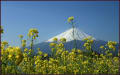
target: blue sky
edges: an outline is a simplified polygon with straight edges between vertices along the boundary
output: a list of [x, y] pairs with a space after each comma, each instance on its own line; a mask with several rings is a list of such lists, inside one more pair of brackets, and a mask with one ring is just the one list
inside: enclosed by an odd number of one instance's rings
[[119, 19], [118, 14], [119, 16], [118, 7], [118, 2], [111, 2], [113, 1], [105, 2], [107, 1], [102, 2], [96, 1], [98, 2], [90, 2], [84, 1], [86, 2], [80, 1], [68, 1], [70, 2], [63, 1], [59, 2], [59, 1], [54, 2], [52, 1], [49, 2], [45, 1], [39, 1], [33, 2], [35, 1], [27, 2], [23, 1], [19, 2], [20, 1], [14, 2], [10, 1], [12, 2], [2, 2], [2, 25], [4, 28], [5, 33], [2, 36], [2, 40], [4, 40], [8, 41], [10, 45], [14, 46], [18, 46], [20, 45], [20, 41], [18, 35], [22, 34], [23, 36], [24, 34], [24, 39], [27, 39], [27, 34], [29, 29], [32, 28], [37, 28], [39, 31], [39, 37], [36, 41], [36, 43], [38, 43], [46, 40], [54, 36], [63, 32], [71, 27], [67, 22], [67, 18], [70, 16], [74, 16], [77, 24], [76, 27], [88, 34], [98, 39], [104, 40], [106, 41], [110, 40], [119, 42], [118, 41], [119, 39], [118, 35]]

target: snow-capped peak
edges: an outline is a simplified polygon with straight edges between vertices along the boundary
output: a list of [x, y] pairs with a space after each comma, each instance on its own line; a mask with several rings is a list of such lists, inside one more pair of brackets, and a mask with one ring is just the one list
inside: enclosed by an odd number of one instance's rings
[[[53, 38], [57, 38], [59, 40], [62, 38], [66, 38], [67, 43], [69, 41], [75, 40], [74, 39], [75, 37], [76, 40], [82, 40], [87, 37], [91, 35], [89, 35], [80, 30], [76, 28], [71, 28], [62, 33], [58, 35], [51, 38], [47, 41], [45, 42], [53, 42]], [[73, 31], [74, 33], [74, 37], [73, 39]], [[96, 39], [94, 37], [91, 38]]]

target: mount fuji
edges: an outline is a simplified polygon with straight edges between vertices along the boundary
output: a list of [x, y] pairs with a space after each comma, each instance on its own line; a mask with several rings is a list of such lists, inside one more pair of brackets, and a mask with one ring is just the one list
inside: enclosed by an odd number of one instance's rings
[[[87, 37], [89, 36], [91, 36], [82, 31], [76, 28], [72, 29], [74, 28], [71, 28], [67, 30], [66, 31], [51, 38], [46, 41], [41, 43], [35, 44], [33, 49], [35, 50], [35, 53], [37, 53], [37, 48], [40, 48], [40, 50], [46, 53], [50, 54], [51, 52], [51, 50], [49, 46], [50, 43], [53, 42], [53, 38], [58, 38], [56, 39], [60, 40], [60, 38], [66, 38], [66, 43], [64, 43], [64, 45], [65, 49], [69, 51], [74, 48], [73, 45], [74, 47], [73, 42], [74, 44], [74, 39], [75, 38], [76, 39], [77, 47], [78, 49], [85, 50], [84, 46], [83, 48], [84, 42], [82, 40]], [[94, 51], [98, 53], [102, 53], [102, 51], [99, 47], [102, 45], [104, 45], [108, 42], [103, 40], [98, 40], [93, 37], [91, 38], [95, 41], [94, 42], [92, 47]], [[112, 52], [116, 55], [118, 52], [118, 45], [116, 46], [117, 48], [115, 52]], [[73, 35], [73, 31], [74, 31], [74, 38]]]
[[[61, 38], [66, 38], [66, 42], [69, 42], [75, 40], [73, 39], [80, 40], [82, 40], [87, 37], [91, 35], [89, 35], [80, 30], [76, 28], [71, 28], [67, 30], [66, 31], [58, 35], [51, 38], [47, 41], [45, 42], [53, 42], [53, 38], [58, 38], [59, 41]], [[73, 37], [73, 31], [74, 33], [74, 39]], [[94, 36], [93, 39], [95, 39]]]

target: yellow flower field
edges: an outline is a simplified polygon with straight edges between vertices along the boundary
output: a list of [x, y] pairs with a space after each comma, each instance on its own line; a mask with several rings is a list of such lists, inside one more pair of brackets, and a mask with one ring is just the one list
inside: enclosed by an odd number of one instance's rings
[[[30, 29], [28, 33], [29, 40], [31, 41], [30, 48], [31, 49], [27, 49], [26, 47], [26, 43], [27, 41], [23, 39], [23, 35], [19, 35], [19, 37], [21, 41], [21, 47], [11, 47], [7, 41], [2, 41], [1, 46], [1, 50], [2, 70], [2, 74], [11, 74], [9, 73], [16, 74], [100, 74], [98, 73], [105, 74], [116, 74], [118, 73], [119, 65], [119, 60], [117, 56], [113, 56], [110, 52], [112, 49], [113, 51], [116, 49], [115, 46], [117, 43], [113, 41], [108, 41], [105, 46], [100, 46], [101, 49], [106, 50], [106, 54], [98, 54], [93, 51], [92, 50], [91, 46], [94, 42], [94, 40], [89, 37], [84, 39], [83, 41], [85, 42], [83, 46], [88, 51], [87, 53], [79, 49], [72, 49], [70, 52], [68, 51], [64, 48], [64, 44], [66, 41], [66, 39], [65, 38], [61, 38], [59, 42], [57, 38], [54, 38], [53, 40], [54, 42], [49, 45], [51, 49], [52, 53], [51, 55], [44, 53], [38, 47], [38, 51], [37, 54], [34, 54], [34, 49], [33, 51], [34, 44], [34, 40], [37, 39], [39, 33], [37, 29]], [[70, 17], [68, 21], [70, 22], [71, 21], [75, 18], [74, 17]], [[4, 31], [2, 28], [2, 33], [3, 35]]]

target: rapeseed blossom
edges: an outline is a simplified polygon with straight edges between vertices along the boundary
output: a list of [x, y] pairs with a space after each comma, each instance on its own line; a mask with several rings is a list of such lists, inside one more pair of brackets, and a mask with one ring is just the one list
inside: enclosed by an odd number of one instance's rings
[[[37, 54], [33, 54], [33, 56], [31, 56], [34, 49], [25, 48], [11, 46], [6, 46], [9, 43], [6, 41], [2, 41], [1, 47], [1, 51], [2, 69], [2, 73], [5, 74], [9, 73], [18, 74], [22, 74], [20, 73], [27, 74], [87, 74], [91, 73], [96, 74], [106, 73], [113, 74], [117, 74], [119, 69], [119, 57], [117, 56], [115, 56], [109, 51], [113, 50], [113, 52], [116, 48], [116, 45], [117, 43], [113, 41], [109, 41], [104, 45], [100, 46], [100, 49], [105, 51], [105, 54], [98, 54], [92, 51], [92, 46], [94, 42], [95, 41], [91, 38], [93, 37], [88, 37], [83, 40], [84, 42], [83, 47], [84, 49], [89, 51], [86, 52], [81, 49], [77, 49], [73, 48], [74, 49], [66, 50], [64, 47], [64, 45], [67, 39], [63, 38], [62, 38], [59, 40], [56, 38], [53, 39], [54, 42], [50, 43], [49, 45], [51, 49], [51, 54], [44, 53], [39, 47], [38, 50]], [[37, 37], [38, 35], [38, 30], [34, 29], [30, 29], [28, 35], [29, 33], [29, 37], [34, 40], [36, 38], [33, 38], [34, 36]], [[21, 46], [25, 47], [26, 45], [26, 44], [27, 41], [22, 39], [22, 44], [26, 43], [23, 45]], [[74, 20], [74, 17], [70, 17], [69, 20], [70, 21]], [[5, 45], [6, 47], [4, 47]]]
[[38, 33], [39, 33], [37, 29], [35, 28], [31, 28], [33, 29], [30, 29], [28, 33], [28, 37], [32, 37], [32, 39], [36, 39], [37, 36], [38, 38]]
[[23, 37], [23, 35], [18, 35], [20, 36], [18, 37], [22, 39]]
[[69, 23], [74, 20], [74, 16], [72, 16], [68, 18], [68, 21]]

